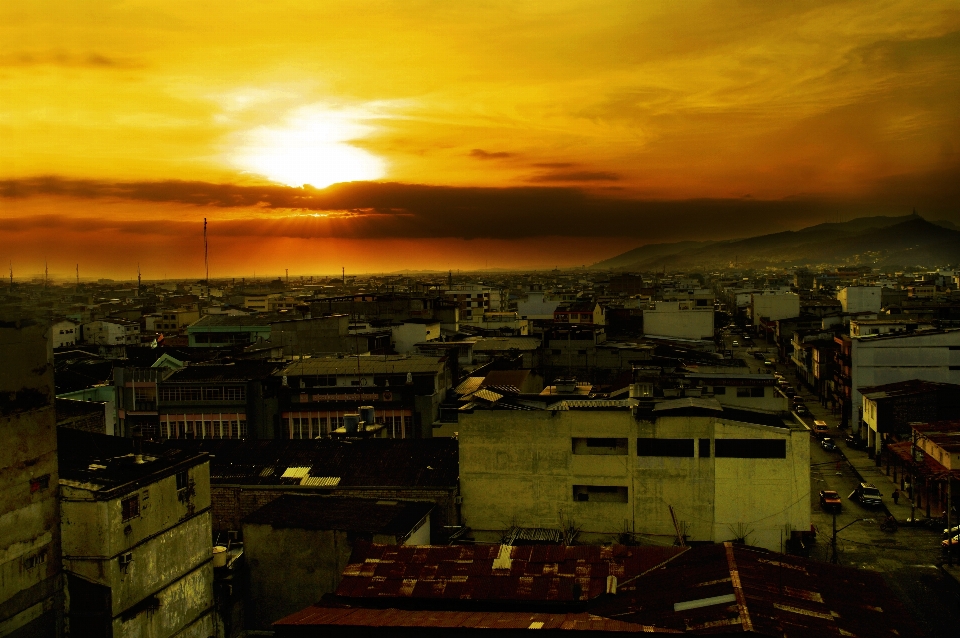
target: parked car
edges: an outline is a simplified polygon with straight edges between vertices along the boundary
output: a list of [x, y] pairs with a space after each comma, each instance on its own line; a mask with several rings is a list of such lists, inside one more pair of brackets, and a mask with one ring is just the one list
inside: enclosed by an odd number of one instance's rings
[[732, 342], [732, 346], [734, 347], [738, 347], [739, 345], [739, 341], [737, 340], [733, 340]]
[[775, 362], [774, 362], [770, 360], [764, 360], [763, 365], [767, 367], [775, 367]]
[[815, 436], [821, 437], [829, 433], [829, 429], [826, 422], [817, 420], [818, 421], [814, 421], [813, 432]]
[[882, 496], [879, 490], [873, 484], [869, 483], [861, 482], [851, 496], [865, 506], [878, 506], [882, 505]]
[[960, 534], [960, 525], [947, 529], [943, 529], [943, 537], [955, 536]]
[[820, 506], [826, 511], [835, 511], [839, 512], [842, 508], [842, 501], [838, 493], [832, 490], [820, 490]]
[[821, 446], [825, 451], [832, 452], [837, 450], [836, 445], [832, 438], [828, 437], [824, 437], [821, 441]]
[[802, 416], [810, 416], [810, 412], [803, 403], [796, 405], [794, 409], [797, 415]]
[[755, 352], [751, 354], [754, 358], [761, 361], [765, 359], [765, 355], [763, 353], [759, 352]]
[[950, 538], [945, 539], [941, 542], [943, 547], [955, 547], [960, 545], [960, 533]]
[[851, 433], [850, 433], [843, 437], [849, 448], [856, 449], [863, 449], [864, 445], [863, 441]]

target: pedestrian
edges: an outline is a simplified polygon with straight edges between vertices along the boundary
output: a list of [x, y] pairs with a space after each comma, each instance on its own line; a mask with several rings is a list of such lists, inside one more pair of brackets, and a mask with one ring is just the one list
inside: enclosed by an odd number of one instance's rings
[[899, 501], [900, 493], [896, 488], [892, 494], [893, 502], [894, 500], [895, 505], [898, 504], [898, 499]]

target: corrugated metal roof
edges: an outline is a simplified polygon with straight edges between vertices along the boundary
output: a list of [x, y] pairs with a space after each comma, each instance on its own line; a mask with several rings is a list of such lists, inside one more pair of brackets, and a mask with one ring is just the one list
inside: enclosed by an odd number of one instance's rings
[[313, 486], [334, 487], [339, 485], [342, 477], [329, 477], [307, 476], [301, 480], [300, 485]]
[[305, 467], [289, 467], [285, 469], [282, 475], [282, 478], [303, 478], [307, 476], [311, 469], [310, 465]]
[[455, 388], [454, 392], [461, 395], [466, 395], [475, 391], [480, 387], [484, 380], [484, 377], [468, 377]]
[[385, 597], [440, 599], [553, 601], [584, 601], [596, 598], [606, 591], [607, 577], [612, 575], [621, 580], [634, 577], [680, 554], [686, 548], [658, 547], [530, 545], [512, 546], [393, 546], [357, 543], [336, 594], [345, 598], [381, 599]]
[[279, 631], [291, 626], [325, 626], [387, 628], [481, 629], [498, 630], [521, 629], [581, 631], [670, 633], [680, 633], [673, 630], [661, 629], [597, 616], [585, 613], [552, 614], [546, 613], [488, 611], [428, 611], [393, 609], [338, 608], [315, 605], [278, 621], [273, 626]]
[[487, 389], [479, 389], [473, 393], [472, 398], [480, 399], [487, 401], [491, 403], [495, 403], [504, 397], [503, 395], [492, 391]]

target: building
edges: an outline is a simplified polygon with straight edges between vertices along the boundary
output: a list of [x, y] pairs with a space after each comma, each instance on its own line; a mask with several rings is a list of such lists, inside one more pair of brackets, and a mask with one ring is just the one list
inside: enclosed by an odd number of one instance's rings
[[712, 339], [714, 335], [714, 308], [712, 303], [699, 305], [693, 301], [660, 301], [654, 303], [643, 312], [643, 329], [645, 335], [662, 337], [686, 339]]
[[59, 437], [62, 542], [68, 597], [66, 612], [72, 635], [95, 637], [148, 636], [159, 638], [204, 638], [214, 633], [212, 542], [210, 510], [209, 465], [207, 454], [168, 449], [135, 440], [60, 428]]
[[93, 321], [82, 325], [82, 335], [84, 343], [95, 345], [115, 346], [130, 345], [140, 345], [140, 323], [119, 319]]
[[792, 532], [810, 529], [809, 430], [778, 415], [724, 407], [715, 398], [653, 399], [633, 408], [630, 401], [562, 399], [543, 409], [477, 409], [459, 415], [460, 471], [463, 516], [479, 540], [495, 540], [511, 525], [536, 528], [579, 527], [585, 540], [610, 540], [625, 532], [636, 535], [682, 535], [690, 541], [719, 541], [746, 538], [749, 544], [780, 550]]
[[432, 426], [439, 416], [439, 407], [453, 383], [449, 359], [415, 355], [330, 357], [304, 359], [289, 364], [275, 374], [284, 380], [279, 394], [281, 435], [288, 438], [317, 438], [343, 426], [345, 415], [355, 413], [361, 404], [374, 408], [376, 423], [384, 425], [389, 436], [396, 438], [422, 438], [431, 436]]
[[599, 303], [586, 301], [560, 305], [554, 310], [553, 319], [556, 324], [576, 324], [588, 326], [601, 326], [605, 325], [605, 320], [604, 311], [602, 307]]
[[926, 330], [864, 335], [855, 322], [851, 322], [850, 378], [851, 406], [854, 411], [849, 415], [852, 430], [865, 440], [870, 434], [866, 431], [861, 432], [863, 417], [859, 412], [863, 405], [862, 388], [874, 387], [912, 379], [943, 383], [960, 384], [960, 330]]
[[106, 434], [106, 403], [59, 398], [58, 396], [55, 400], [57, 427], [66, 427], [101, 434]]
[[51, 327], [52, 340], [54, 348], [60, 348], [74, 346], [80, 341], [80, 325], [70, 320], [62, 320], [54, 323]]
[[0, 396], [0, 512], [0, 634], [7, 636], [57, 636], [62, 630], [63, 584], [62, 586], [56, 414], [54, 405], [53, 342], [47, 326], [28, 320], [0, 323]]
[[431, 515], [431, 538], [445, 539], [454, 527], [460, 525], [457, 441], [447, 438], [424, 440], [367, 439], [348, 441], [326, 439], [306, 441], [274, 440], [171, 440], [164, 443], [168, 448], [210, 453], [214, 533], [241, 532], [241, 521], [250, 514], [285, 493], [430, 502], [436, 506]]
[[750, 293], [750, 315], [753, 327], [759, 326], [762, 318], [772, 321], [800, 316], [800, 298], [798, 294], [790, 292], [763, 292], [763, 293]]
[[837, 298], [840, 302], [844, 313], [850, 314], [864, 312], [879, 313], [882, 305], [881, 293], [882, 289], [880, 286], [848, 286], [839, 290], [837, 294]]
[[281, 381], [273, 374], [281, 364], [256, 361], [239, 361], [228, 364], [191, 365], [165, 376], [157, 385], [157, 422], [150, 431], [145, 433], [149, 438], [161, 440], [171, 438], [212, 438], [243, 439], [249, 436], [255, 438], [274, 438], [283, 435], [278, 418], [278, 392]]
[[555, 312], [560, 302], [557, 300], [547, 299], [543, 291], [529, 291], [525, 300], [522, 299], [517, 301], [517, 313], [521, 319], [530, 320], [552, 320]]
[[160, 332], [175, 333], [179, 331], [200, 319], [200, 314], [198, 310], [194, 309], [182, 309], [163, 310], [159, 319], [154, 324], [154, 330]]
[[417, 344], [439, 340], [441, 325], [439, 321], [410, 319], [390, 327], [392, 335], [393, 349], [400, 354], [410, 354], [416, 351]]
[[861, 408], [862, 420], [867, 432], [867, 443], [876, 453], [880, 452], [884, 440], [888, 443], [909, 438], [913, 424], [960, 418], [960, 385], [916, 380], [910, 380], [860, 389], [863, 402]]
[[276, 499], [245, 518], [242, 523], [244, 555], [249, 566], [247, 607], [249, 627], [268, 630], [272, 623], [311, 604], [336, 591], [356, 543], [367, 542], [404, 546], [430, 545], [430, 513], [434, 506], [432, 502], [369, 499], [286, 494]]

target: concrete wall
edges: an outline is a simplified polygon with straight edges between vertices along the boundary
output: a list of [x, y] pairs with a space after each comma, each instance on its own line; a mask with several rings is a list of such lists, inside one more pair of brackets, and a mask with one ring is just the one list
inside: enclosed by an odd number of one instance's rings
[[544, 292], [534, 291], [528, 293], [527, 299], [517, 301], [517, 312], [520, 318], [529, 320], [540, 319], [553, 319], [553, 314], [560, 302], [556, 300], [548, 300], [544, 298]]
[[[192, 486], [178, 493], [175, 473], [107, 500], [99, 500], [89, 485], [63, 481], [61, 506], [65, 570], [86, 581], [110, 588], [109, 608], [102, 611], [110, 617], [117, 635], [164, 637], [173, 635], [188, 625], [193, 625], [213, 604], [213, 575], [210, 567], [212, 536], [210, 512], [209, 463], [205, 462], [187, 470]], [[126, 521], [122, 520], [121, 501], [133, 495], [139, 496], [140, 515]], [[154, 597], [170, 609], [158, 614], [149, 603]], [[133, 558], [128, 564], [122, 564], [121, 557], [129, 553]]]
[[844, 313], [851, 313], [868, 312], [879, 313], [881, 309], [881, 294], [882, 288], [878, 286], [850, 286], [842, 289], [837, 293], [837, 297], [841, 304], [842, 309]]
[[249, 582], [247, 608], [250, 627], [267, 630], [272, 622], [316, 603], [325, 594], [334, 592], [352, 551], [352, 545], [346, 533], [340, 531], [275, 528], [269, 525], [243, 524], [245, 558], [249, 571]]
[[54, 397], [52, 341], [47, 326], [26, 322], [0, 322], [0, 418], [0, 635], [34, 636], [56, 635], [62, 623], [62, 594], [57, 449]]
[[854, 411], [852, 415], [852, 429], [859, 431], [861, 419], [857, 417], [864, 400], [859, 388], [881, 385], [914, 379], [929, 381], [960, 384], [960, 330], [929, 334], [915, 333], [909, 336], [873, 338], [852, 338], [851, 343], [851, 399]]
[[405, 322], [405, 323], [391, 327], [393, 346], [395, 351], [400, 354], [407, 354], [414, 353], [416, 349], [414, 344], [440, 339], [440, 322], [434, 323]]
[[[612, 540], [621, 532], [673, 536], [674, 530], [668, 507], [672, 505], [689, 540], [722, 541], [747, 533], [749, 543], [777, 550], [791, 530], [809, 529], [809, 432], [735, 423], [708, 417], [663, 417], [653, 421], [636, 421], [629, 411], [479, 411], [461, 416], [459, 428], [463, 523], [475, 530], [478, 540], [495, 541], [510, 525], [555, 528], [571, 524], [580, 528], [583, 541]], [[783, 438], [787, 452], [785, 459], [716, 459], [714, 441], [720, 438]], [[637, 456], [637, 437], [710, 439], [711, 456], [700, 459], [698, 445], [693, 458]], [[573, 454], [573, 437], [627, 439], [622, 454]], [[577, 501], [574, 486], [623, 488], [626, 498], [611, 493], [595, 495], [601, 500]]]
[[644, 309], [643, 318], [644, 334], [689, 339], [713, 338], [714, 333], [714, 307], [698, 307], [692, 302], [681, 301], [677, 302], [670, 302], [655, 302], [655, 309]]
[[754, 326], [759, 326], [761, 318], [766, 318], [772, 321], [796, 317], [800, 315], [800, 297], [795, 293], [779, 293], [775, 294], [751, 294], [752, 322]]

